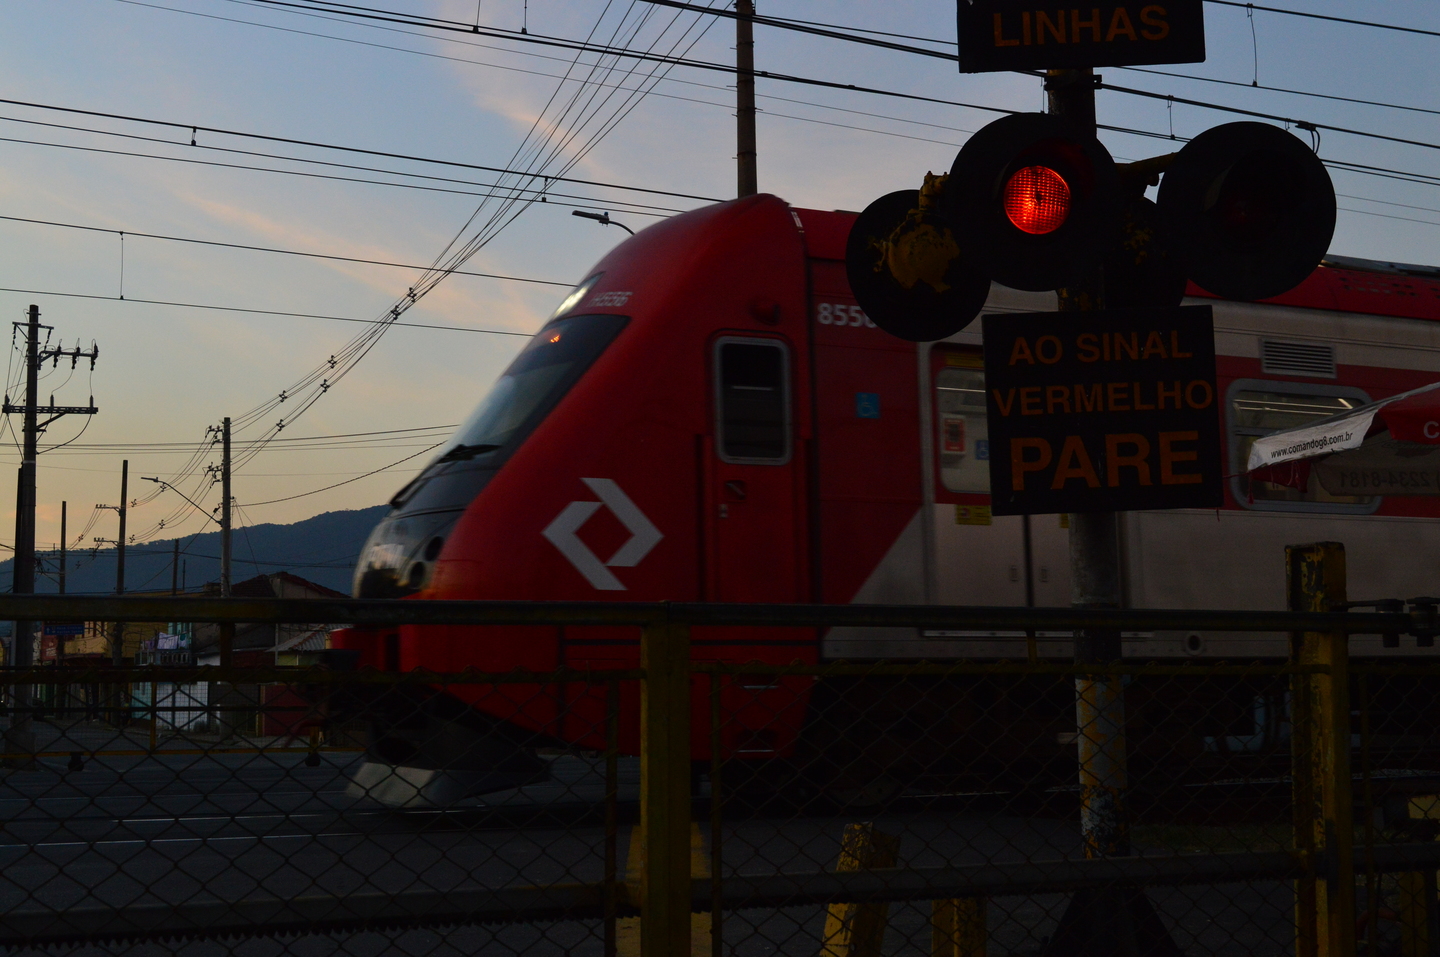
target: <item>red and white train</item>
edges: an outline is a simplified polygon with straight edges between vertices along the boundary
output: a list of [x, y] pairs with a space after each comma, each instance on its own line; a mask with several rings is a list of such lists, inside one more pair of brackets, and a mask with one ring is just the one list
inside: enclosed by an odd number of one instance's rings
[[[986, 422], [978, 323], [944, 341], [916, 344], [882, 333], [857, 306], [845, 279], [844, 249], [854, 214], [793, 208], [775, 196], [760, 195], [691, 211], [651, 226], [613, 249], [571, 293], [433, 462], [398, 494], [361, 554], [355, 578], [356, 597], [1023, 605], [1068, 605], [1067, 531], [1058, 515], [1031, 518], [1032, 559], [1026, 566], [1022, 518], [989, 516]], [[1232, 472], [1240, 473], [1252, 438], [1440, 379], [1440, 270], [1334, 258], [1291, 293], [1260, 303], [1196, 299], [1214, 306], [1222, 423]], [[1122, 521], [1125, 590], [1131, 607], [1262, 609], [1284, 607], [1284, 544], [1337, 539], [1349, 549], [1349, 594], [1358, 600], [1435, 593], [1440, 562], [1440, 499], [1348, 498], [1250, 481], [1236, 474], [1220, 510], [1127, 512]], [[469, 700], [461, 725], [509, 743], [472, 748], [471, 775], [458, 783], [431, 749], [436, 729], [378, 731], [361, 783], [399, 774], [436, 802], [491, 787], [529, 772], [512, 745], [532, 732], [582, 747], [599, 747], [601, 701], [538, 696], [520, 709], [510, 696]], [[396, 670], [624, 668], [638, 661], [634, 630], [415, 627], [344, 636], [366, 664]], [[837, 627], [809, 641], [790, 631], [708, 629], [695, 656], [728, 661], [1014, 657], [1024, 648], [1011, 636]], [[806, 722], [808, 686], [726, 691], [728, 748], [755, 756], [791, 754]], [[1126, 638], [1126, 653], [1146, 658], [1282, 657], [1283, 636], [1162, 633]], [[1026, 293], [995, 286], [986, 312], [1055, 309], [1054, 293]], [[1415, 655], [1430, 649], [1382, 649], [1379, 636], [1355, 640], [1358, 654]], [[1068, 638], [1040, 636], [1041, 655], [1069, 656]], [[697, 727], [695, 755], [709, 754], [708, 732]]]

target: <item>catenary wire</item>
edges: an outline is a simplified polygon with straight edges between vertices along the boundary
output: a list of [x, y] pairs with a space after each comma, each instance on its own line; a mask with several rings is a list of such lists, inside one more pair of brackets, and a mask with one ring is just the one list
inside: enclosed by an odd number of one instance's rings
[[[518, 69], [424, 51], [420, 51], [281, 26], [168, 7], [139, 0], [115, 0], [126, 4], [203, 17], [264, 29], [268, 29], [422, 56], [444, 59], [507, 70]], [[823, 87], [928, 103], [953, 106], [1003, 114], [1011, 114], [1022, 111], [855, 85], [793, 77], [756, 70], [756, 77], [787, 80]], [[1326, 165], [1341, 166], [1363, 174], [1405, 181], [1430, 181], [1427, 175], [1378, 167], [1328, 161]], [[1108, 124], [1096, 124], [1099, 129], [1123, 134], [1188, 143], [1188, 138]], [[779, 100], [847, 112], [858, 112], [822, 104], [817, 104], [764, 94], [757, 94], [762, 98]], [[500, 49], [486, 45], [469, 43], [455, 37], [442, 35], [440, 39], [488, 49]], [[371, 24], [364, 24], [373, 28], [414, 36], [427, 35]], [[687, 80], [668, 78], [670, 82], [716, 89], [723, 88]], [[525, 56], [558, 59], [526, 51], [509, 51]], [[311, 13], [304, 15], [340, 22], [338, 17], [329, 17]], [[716, 64], [715, 68], [733, 74], [733, 68]], [[189, 129], [187, 124], [173, 123], [174, 127]], [[898, 118], [889, 118], [901, 122], [913, 122]], [[1225, 109], [1216, 103], [1214, 108]]]
[[[308, 157], [241, 149], [205, 144], [187, 147], [172, 140], [124, 132], [26, 119], [10, 116], [0, 116], [0, 122], [9, 122], [101, 136], [107, 136], [187, 149], [192, 149], [362, 172], [374, 173], [490, 189], [502, 188], [495, 184], [382, 167], [364, 166]], [[556, 192], [547, 188], [548, 184], [542, 191], [526, 187], [525, 192], [543, 193], [550, 197], [600, 202], [600, 197]], [[674, 207], [640, 203], [634, 200], [616, 198], [613, 203], [641, 210], [652, 209], [674, 212]], [[292, 172], [266, 167], [246, 166], [242, 164], [226, 164], [215, 161], [186, 160], [195, 163], [272, 172]], [[65, 146], [46, 141], [18, 141]], [[350, 179], [356, 182], [372, 183], [377, 181], [358, 179]], [[162, 158], [150, 154], [124, 154]], [[717, 202], [721, 200], [705, 198], [709, 202]], [[397, 184], [380, 183], [384, 185], [403, 185]]]
[[[365, 355], [378, 339], [378, 333], [373, 336], [367, 332], [345, 349], [341, 350], [341, 355], [344, 360], [344, 364], [337, 363], [335, 356], [332, 356], [327, 366], [332, 370], [337, 370], [333, 375], [333, 379], [338, 381], [345, 373], [349, 368], [353, 368], [355, 362], [356, 362]], [[408, 304], [413, 304], [417, 300], [416, 289], [413, 286], [408, 294], [408, 303], [403, 299], [396, 306], [391, 308], [388, 317], [382, 316], [381, 320], [377, 323], [371, 322], [372, 329], [378, 327], [381, 332], [391, 324], [397, 320], [401, 308], [408, 308]], [[301, 407], [297, 410], [292, 410], [289, 419], [292, 423], [296, 416], [302, 413], [327, 390], [331, 382], [330, 378], [319, 383], [320, 387], [318, 390], [312, 388], [309, 396], [302, 402]], [[280, 429], [284, 427], [286, 420], [282, 419], [279, 423], [272, 427], [268, 437], [272, 437], [278, 433]], [[325, 371], [325, 366], [321, 365], [319, 372], [311, 376], [307, 382], [302, 383], [302, 386], [308, 385], [314, 382], [320, 372]], [[433, 270], [429, 271], [434, 278], [431, 283], [432, 288], [433, 283], [444, 277], [444, 273]], [[534, 163], [532, 158], [531, 162], [527, 164], [530, 168], [525, 173], [537, 172], [537, 168]], [[525, 193], [515, 194], [512, 190], [512, 195], [509, 201], [513, 202], [517, 196], [523, 200], [525, 199]], [[617, 117], [612, 116], [610, 120], [611, 125], [601, 130], [601, 135], [610, 128], [613, 128], [613, 122], [616, 121]], [[264, 406], [248, 414], [252, 422], [254, 414], [262, 414]], [[287, 397], [287, 391], [281, 391], [278, 401], [284, 402]], [[476, 250], [480, 245], [472, 244], [467, 255], [472, 254]], [[534, 202], [534, 195], [532, 192], [524, 205], [528, 205]], [[456, 266], [457, 262], [452, 259], [448, 264], [452, 269]], [[244, 463], [243, 455], [241, 461], [234, 464], [238, 467], [243, 467]], [[437, 258], [436, 265], [444, 266], [448, 265]], [[623, 17], [621, 23], [617, 28], [617, 32], [625, 26]], [[635, 27], [636, 31], [644, 25], [643, 17], [641, 23]], [[589, 146], [593, 146], [596, 138], [592, 136]], [[547, 134], [543, 139], [547, 140], [552, 138], [552, 134]], [[245, 419], [243, 416], [240, 424], [243, 429]], [[571, 160], [571, 165], [578, 160], [579, 156]], [[612, 58], [615, 64], [621, 61], [617, 58]], [[271, 400], [268, 404], [273, 406], [275, 400]], [[638, 98], [632, 98], [632, 102], [638, 101]], [[491, 223], [486, 225], [493, 225], [494, 219], [492, 218]], [[357, 353], [356, 348], [363, 346]], [[696, 18], [696, 23], [700, 22], [700, 18]], [[491, 235], [499, 230], [492, 230]], [[517, 151], [517, 157], [522, 155]], [[643, 96], [644, 90], [639, 94]], [[538, 169], [543, 169], [543, 164]], [[568, 165], [565, 171], [568, 171], [569, 167]], [[421, 295], [425, 291], [422, 288]], [[655, 71], [652, 69], [652, 76]], [[652, 40], [652, 49], [654, 44]], [[583, 123], [580, 127], [583, 129]], [[482, 209], [484, 205], [482, 202]]]
[[[159, 160], [168, 162], [299, 176], [300, 177], [478, 197], [483, 199], [506, 195], [506, 191], [486, 193], [412, 183], [401, 183], [366, 179], [298, 170], [290, 170], [231, 163], [205, 159], [171, 156], [10, 137], [0, 137], [1, 142], [85, 152]], [[643, 209], [626, 209], [627, 214], [660, 217], [684, 210], [654, 206]], [[604, 204], [597, 200], [590, 203], [558, 202], [550, 204], [567, 208], [598, 209], [615, 209], [617, 203]], [[548, 203], [546, 196], [536, 191], [539, 201]], [[655, 213], [649, 210], [663, 210]]]
[[[325, 12], [341, 16], [483, 35], [568, 49], [582, 49], [588, 52], [644, 59], [657, 59], [656, 55], [547, 37], [538, 34], [510, 35], [497, 32], [477, 31], [467, 24], [434, 19], [426, 22], [383, 12], [361, 12], [370, 8], [353, 7], [345, 10], [325, 8]], [[1439, 150], [1439, 144], [1287, 117], [1220, 104], [1106, 84], [1101, 88], [1124, 94], [1177, 102], [1212, 110], [1347, 134]], [[947, 102], [927, 97], [756, 69], [755, 77], [789, 82], [935, 102]], [[920, 55], [954, 60], [954, 55], [859, 37], [839, 37], [853, 42], [899, 50]], [[734, 67], [726, 64], [680, 58], [664, 58], [664, 62], [699, 69], [734, 73]], [[312, 11], [321, 9], [291, 0], [242, 0], [247, 5], [261, 5]], [[684, 3], [678, 0], [644, 0], [685, 9], [705, 10], [697, 5]], [[1016, 111], [974, 104], [954, 104], [995, 112], [1012, 113]], [[714, 15], [726, 15], [721, 11], [711, 10]]]
[[248, 507], [255, 507], [289, 501], [337, 488], [388, 470], [422, 455], [439, 447], [445, 443], [436, 443], [389, 464], [346, 480], [320, 488], [272, 500], [248, 503]]
[[[78, 224], [5, 215], [0, 215], [0, 220], [114, 234], [123, 232], [127, 236], [251, 251], [298, 256], [353, 263], [410, 269], [424, 268], [417, 265], [295, 250], [158, 234]], [[455, 270], [451, 274], [467, 276], [564, 287], [569, 288], [573, 283], [489, 273]]]
[[1434, 115], [1440, 115], [1440, 110], [1315, 92], [1303, 91], [1211, 77], [1203, 77], [1161, 70], [1131, 66], [1115, 68], [1126, 71], [1242, 88], [1341, 102]]
[[[181, 308], [187, 308], [238, 313], [372, 324], [377, 320], [352, 317], [344, 317], [276, 310], [270, 310], [223, 305], [147, 299], [58, 291], [0, 287], [0, 292], [110, 301]], [[529, 338], [534, 333], [506, 330], [486, 329], [397, 321], [393, 325], [415, 328]]]
[[[361, 148], [188, 123], [56, 105], [16, 99], [0, 98], [0, 104], [46, 110], [183, 130], [189, 130], [310, 148], [338, 151], [481, 171], [524, 176], [539, 180], [563, 182], [711, 202], [716, 201], [710, 197], [651, 188], [542, 173], [528, 173], [507, 168], [425, 157], [402, 153]], [[188, 146], [183, 143], [175, 142], [176, 146]]]
[[1436, 31], [1413, 27], [1340, 17], [1317, 13], [1265, 6], [1233, 0], [1204, 0], [1217, 5], [1247, 9], [1358, 26], [1435, 37], [1440, 37], [1440, 31]]

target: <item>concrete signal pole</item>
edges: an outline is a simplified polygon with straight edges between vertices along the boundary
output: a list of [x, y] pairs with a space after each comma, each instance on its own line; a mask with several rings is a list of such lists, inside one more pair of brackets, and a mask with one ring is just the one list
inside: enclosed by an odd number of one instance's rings
[[737, 141], [737, 195], [741, 198], [758, 193], [753, 23], [754, 0], [737, 0], [736, 35]]

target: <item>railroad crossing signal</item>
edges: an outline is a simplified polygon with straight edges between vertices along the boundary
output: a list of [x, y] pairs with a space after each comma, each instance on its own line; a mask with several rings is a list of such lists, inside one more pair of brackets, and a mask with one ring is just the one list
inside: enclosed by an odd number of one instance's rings
[[1057, 115], [1015, 114], [991, 123], [974, 134], [956, 156], [943, 191], [944, 212], [959, 238], [962, 255], [1004, 286], [1037, 291], [1058, 288], [1078, 273], [1097, 265], [1104, 250], [1095, 238], [1115, 235], [1121, 209], [1120, 179], [1113, 159], [1096, 138], [1071, 136], [1071, 127]]
[[[1186, 279], [1223, 298], [1251, 300], [1277, 296], [1303, 281], [1322, 260], [1333, 234], [1336, 210], [1334, 189], [1324, 165], [1302, 141], [1278, 128], [1248, 121], [1208, 129], [1177, 153], [1119, 166], [1094, 136], [1080, 134], [1059, 115], [1016, 113], [983, 127], [959, 152], [947, 177], [927, 176], [924, 190], [891, 193], [872, 204], [856, 219], [847, 248], [847, 269], [856, 299], [880, 328], [914, 342], [944, 338], [970, 324], [983, 305], [982, 279], [1034, 292], [1079, 285], [1103, 263], [1105, 301], [1110, 307], [1157, 308], [1179, 305]], [[1145, 187], [1160, 183], [1157, 203], [1144, 198]]]
[[937, 209], [939, 177], [927, 176], [925, 189], [895, 191], [875, 201], [857, 217], [848, 238], [846, 258], [848, 279], [853, 293], [875, 325], [898, 337], [912, 341], [941, 340], [956, 330], [956, 316], [974, 317], [981, 310], [990, 290], [989, 276], [960, 255], [955, 235]]
[[1297, 138], [1273, 126], [1252, 122], [1238, 122], [1215, 127], [1200, 134], [1175, 157], [1160, 185], [1158, 204], [1175, 251], [1187, 263], [1190, 277], [1204, 289], [1229, 299], [1252, 300], [1276, 296], [1296, 286], [1312, 272], [1327, 251], [1336, 223], [1335, 189], [1321, 160]]

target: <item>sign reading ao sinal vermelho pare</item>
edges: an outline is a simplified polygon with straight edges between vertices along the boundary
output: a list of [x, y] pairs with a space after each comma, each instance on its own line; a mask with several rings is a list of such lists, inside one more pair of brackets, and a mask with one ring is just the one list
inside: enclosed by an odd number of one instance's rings
[[1219, 507], [1223, 501], [1221, 444], [1215, 380], [1213, 326], [1210, 306], [1147, 310], [985, 315], [983, 328], [993, 514], [1021, 514]]
[[966, 73], [1190, 62], [1205, 61], [1203, 0], [1113, 0], [1103, 3], [1056, 3], [1043, 0], [958, 0], [959, 71]]

